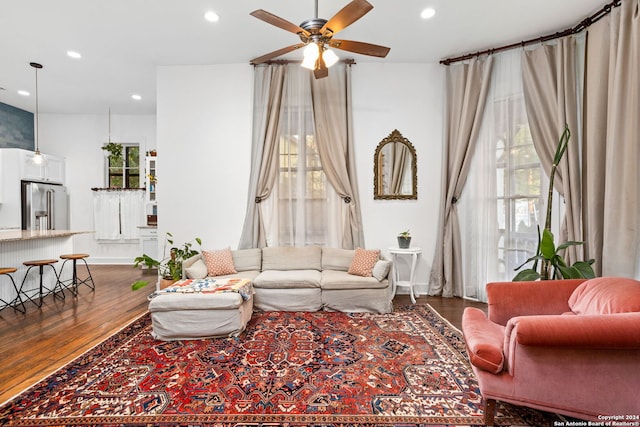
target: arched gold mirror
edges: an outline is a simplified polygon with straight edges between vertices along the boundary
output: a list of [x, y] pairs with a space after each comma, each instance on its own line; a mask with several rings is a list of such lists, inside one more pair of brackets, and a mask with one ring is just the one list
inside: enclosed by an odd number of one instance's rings
[[414, 146], [396, 129], [379, 143], [375, 151], [374, 158], [374, 199], [417, 199], [417, 158]]

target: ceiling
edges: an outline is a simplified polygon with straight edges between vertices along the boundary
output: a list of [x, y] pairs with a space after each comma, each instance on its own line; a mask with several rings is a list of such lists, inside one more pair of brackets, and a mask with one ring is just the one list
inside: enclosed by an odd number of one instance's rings
[[[110, 107], [112, 114], [155, 114], [156, 67], [168, 65], [191, 65], [233, 63], [249, 64], [250, 59], [298, 42], [297, 36], [252, 17], [248, 14], [255, 9], [264, 9], [297, 24], [314, 16], [314, 0], [0, 0], [0, 102], [33, 112], [35, 108], [35, 71], [28, 63], [37, 61], [45, 67], [38, 72], [39, 112], [44, 113], [75, 114], [105, 114]], [[406, 63], [436, 63], [443, 58], [481, 50], [556, 32], [575, 25], [608, 3], [604, 0], [371, 0], [373, 10], [339, 34], [339, 38], [379, 44], [392, 48], [389, 55], [383, 59], [337, 51], [339, 56], [353, 58], [359, 63], [370, 62]], [[319, 16], [328, 19], [346, 4], [349, 0], [319, 0]], [[438, 13], [429, 20], [421, 19], [420, 12], [427, 7], [433, 7]], [[214, 10], [221, 19], [213, 24], [202, 17], [207, 10]], [[82, 54], [82, 59], [72, 59], [65, 54], [70, 49]], [[287, 54], [283, 59], [301, 59], [302, 51]], [[20, 89], [32, 92], [28, 97], [17, 94]], [[130, 96], [135, 93], [143, 98], [136, 102]]]

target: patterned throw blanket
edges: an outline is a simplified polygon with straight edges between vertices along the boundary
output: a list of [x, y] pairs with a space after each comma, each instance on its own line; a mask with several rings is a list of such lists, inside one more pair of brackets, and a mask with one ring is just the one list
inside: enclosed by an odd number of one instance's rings
[[207, 294], [232, 292], [239, 293], [245, 301], [251, 298], [254, 292], [251, 280], [237, 278], [221, 279], [203, 278], [205, 279], [187, 279], [181, 280], [166, 288], [151, 294], [150, 298], [165, 294], [186, 293], [196, 293]]

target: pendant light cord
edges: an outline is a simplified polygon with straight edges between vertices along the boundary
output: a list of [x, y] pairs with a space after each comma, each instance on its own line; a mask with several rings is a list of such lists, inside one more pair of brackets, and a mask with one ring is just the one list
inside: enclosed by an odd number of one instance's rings
[[40, 63], [31, 62], [30, 64], [35, 70], [35, 118], [36, 122], [35, 143], [36, 153], [39, 153], [39, 107], [38, 84], [38, 69], [42, 69], [43, 67]]
[[108, 142], [111, 143], [111, 111], [109, 107], [108, 114]]

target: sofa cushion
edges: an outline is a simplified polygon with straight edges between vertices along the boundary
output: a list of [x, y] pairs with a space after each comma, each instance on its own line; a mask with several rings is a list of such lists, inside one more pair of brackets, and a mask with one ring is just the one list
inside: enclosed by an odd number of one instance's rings
[[392, 262], [388, 260], [378, 260], [374, 266], [372, 270], [372, 276], [376, 278], [379, 281], [381, 281], [388, 277]]
[[267, 247], [262, 249], [262, 271], [273, 270], [321, 270], [321, 256], [322, 254], [320, 246], [309, 246], [305, 247]]
[[230, 248], [225, 249], [208, 251], [202, 251], [204, 261], [207, 266], [208, 274], [210, 276], [217, 276], [237, 273], [235, 268]]
[[380, 254], [380, 250], [368, 250], [361, 248], [356, 248], [352, 261], [349, 268], [348, 273], [351, 274], [366, 277], [371, 277], [373, 268], [379, 259]]
[[348, 271], [352, 261], [355, 251], [350, 249], [328, 248], [322, 248], [322, 270]]
[[254, 287], [259, 288], [283, 289], [306, 288], [320, 288], [321, 278], [321, 272], [316, 270], [267, 270], [260, 273], [253, 281]]
[[192, 279], [201, 279], [207, 277], [208, 273], [207, 267], [205, 263], [202, 259], [198, 259], [192, 264], [188, 267], [185, 268], [185, 273], [187, 278]]
[[257, 248], [249, 249], [232, 250], [232, 255], [234, 267], [237, 272], [248, 271], [261, 270], [262, 262], [262, 256], [261, 249]]
[[496, 374], [503, 370], [505, 361], [503, 350], [502, 351], [505, 331], [505, 327], [490, 321], [482, 310], [472, 307], [468, 307], [463, 311], [462, 326], [465, 341], [471, 363], [478, 368]]
[[239, 271], [236, 273], [226, 275], [216, 276], [215, 275], [216, 279], [221, 279], [238, 278], [245, 279], [249, 280], [253, 282], [253, 281], [261, 272], [257, 270], [246, 270], [244, 271]]
[[388, 287], [388, 281], [379, 281], [374, 277], [366, 277], [349, 274], [349, 272], [332, 270], [323, 270], [322, 275], [321, 286], [323, 290], [359, 289], [380, 289]]
[[568, 302], [569, 306], [574, 313], [580, 315], [593, 315], [608, 314], [630, 312], [640, 312], [640, 281], [627, 278], [617, 277], [602, 277], [600, 278], [590, 279], [579, 285], [571, 295]]

